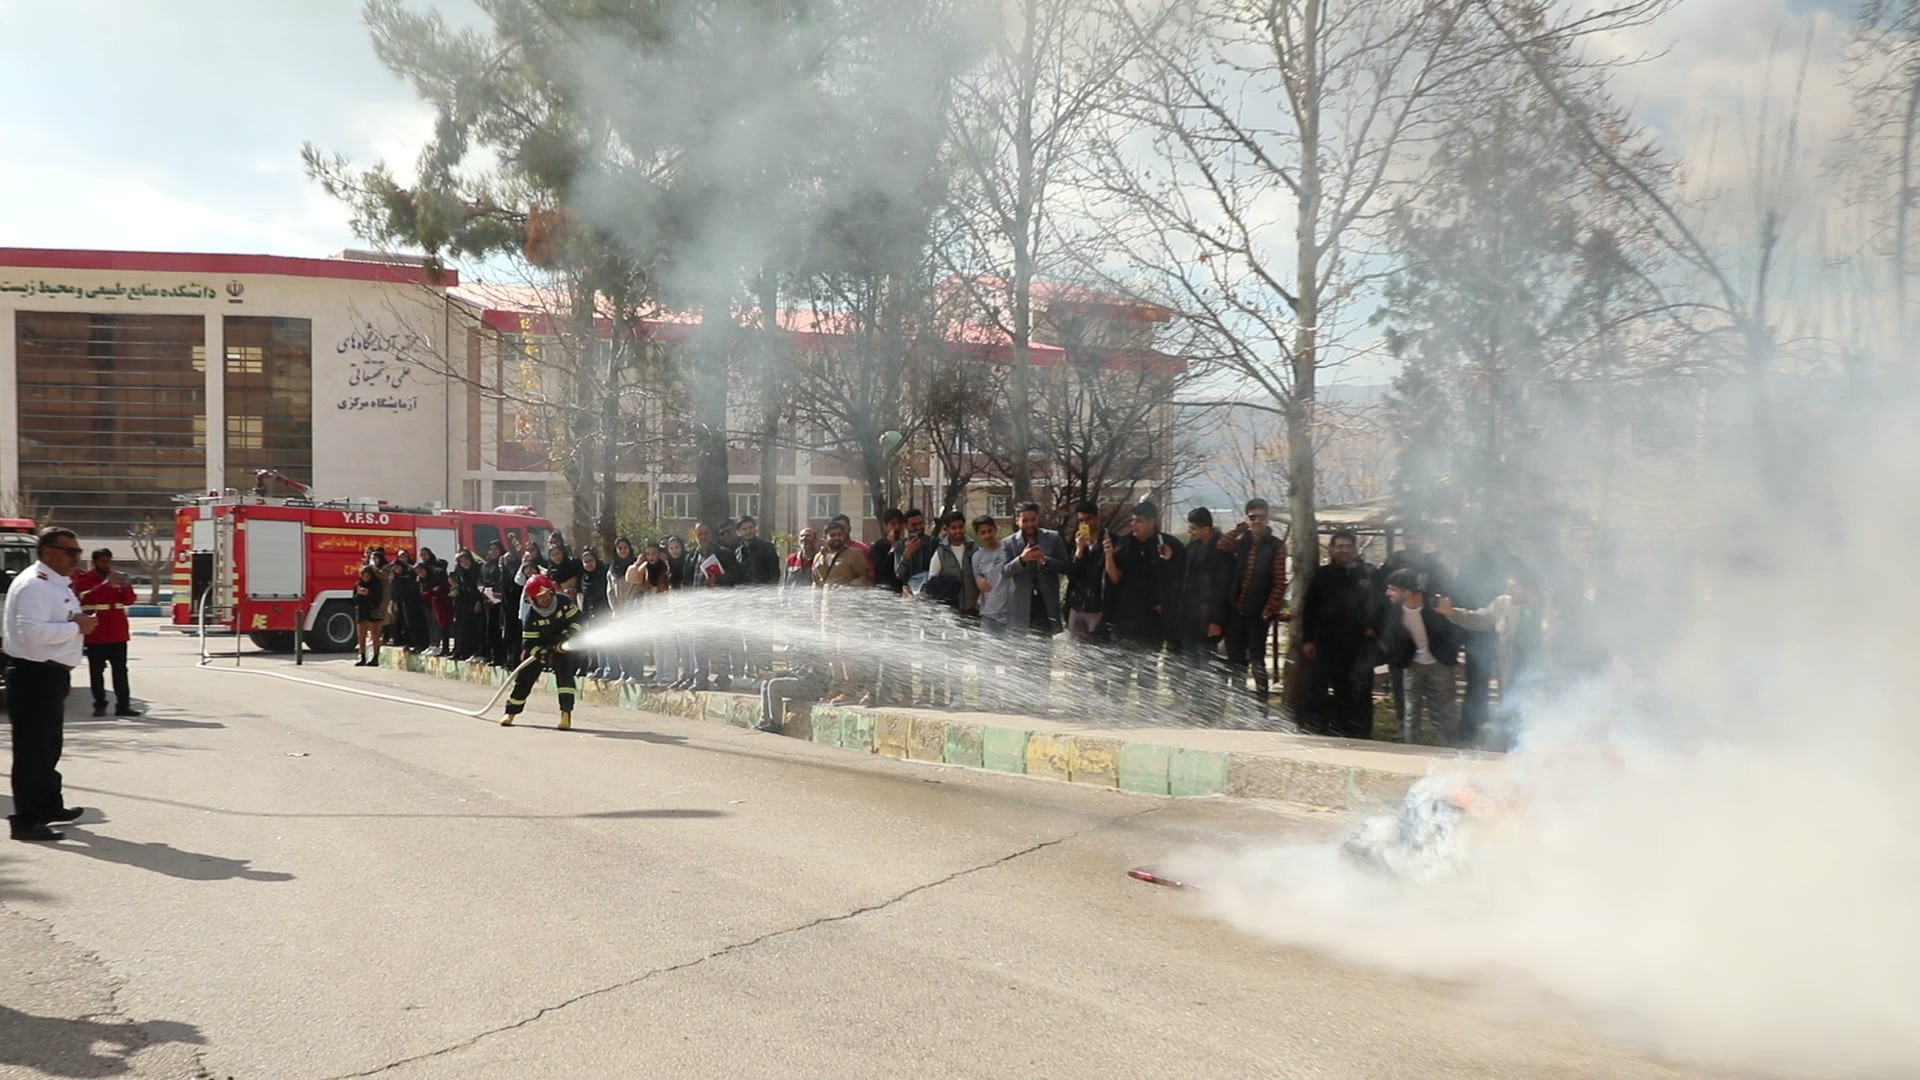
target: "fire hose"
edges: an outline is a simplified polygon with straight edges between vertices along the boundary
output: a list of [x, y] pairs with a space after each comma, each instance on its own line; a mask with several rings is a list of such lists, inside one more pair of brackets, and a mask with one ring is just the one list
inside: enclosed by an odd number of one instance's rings
[[539, 656], [530, 656], [519, 664], [485, 704], [477, 709], [465, 709], [455, 705], [384, 693], [286, 674], [282, 672], [252, 668], [209, 666], [212, 657], [203, 657], [199, 665], [203, 669], [227, 673], [240, 673], [279, 679], [284, 681], [333, 690], [379, 700], [439, 710], [470, 718], [482, 719], [497, 705], [501, 698], [511, 687], [521, 671], [543, 659]]
[[201, 638], [201, 657], [198, 666], [203, 669], [222, 672], [249, 674], [347, 693], [379, 700], [443, 711], [470, 718], [482, 719], [495, 707], [522, 671], [545, 658], [540, 655], [530, 655], [518, 664], [486, 704], [477, 709], [464, 709], [456, 705], [384, 693], [286, 674], [282, 672], [252, 668], [209, 666], [214, 658], [207, 650], [205, 634], [205, 604], [203, 604], [200, 620]]

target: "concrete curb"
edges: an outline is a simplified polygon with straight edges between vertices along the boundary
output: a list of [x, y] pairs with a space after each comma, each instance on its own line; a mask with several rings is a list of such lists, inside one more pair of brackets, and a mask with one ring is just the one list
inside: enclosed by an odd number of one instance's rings
[[[915, 711], [816, 704], [787, 706], [778, 733], [853, 752], [1084, 784], [1144, 794], [1184, 798], [1214, 796], [1274, 800], [1327, 809], [1364, 810], [1399, 804], [1409, 787], [1436, 764], [1457, 762], [1450, 754], [1394, 757], [1385, 751], [1337, 750], [1333, 744], [1274, 734], [1271, 749], [1213, 749], [1177, 744], [1178, 735], [1164, 730], [1143, 731], [1137, 739], [1122, 731], [1079, 732], [1039, 730], [1039, 722], [1017, 717], [973, 719]], [[755, 694], [662, 690], [634, 685], [615, 685], [590, 681], [581, 683], [581, 702], [751, 728], [758, 726], [761, 702]], [[492, 686], [505, 682], [506, 669], [384, 649], [379, 664], [384, 668]], [[1385, 768], [1338, 759], [1380, 757]], [[552, 694], [553, 676], [544, 673], [536, 689]], [[1259, 741], [1260, 733], [1240, 733], [1242, 742]]]

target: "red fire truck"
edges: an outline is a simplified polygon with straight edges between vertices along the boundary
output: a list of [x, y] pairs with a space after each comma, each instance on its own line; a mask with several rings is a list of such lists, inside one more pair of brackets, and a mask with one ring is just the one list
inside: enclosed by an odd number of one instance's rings
[[[32, 566], [37, 559], [37, 541], [35, 524], [30, 520], [19, 518], [0, 518], [0, 602], [17, 576]], [[4, 642], [0, 640], [0, 691], [4, 689], [7, 660], [3, 650]], [[0, 708], [4, 708], [4, 693], [0, 692]]]
[[307, 648], [317, 651], [347, 651], [355, 646], [352, 593], [368, 547], [382, 546], [390, 558], [403, 548], [416, 554], [424, 547], [450, 564], [463, 547], [480, 555], [496, 539], [511, 551], [529, 539], [543, 551], [553, 526], [524, 506], [502, 506], [486, 512], [392, 506], [381, 500], [272, 499], [257, 494], [195, 497], [185, 501], [176, 514], [173, 567], [173, 624], [186, 628], [198, 625], [204, 604], [206, 624], [246, 633], [261, 648], [279, 651], [293, 650], [296, 633], [304, 633]]

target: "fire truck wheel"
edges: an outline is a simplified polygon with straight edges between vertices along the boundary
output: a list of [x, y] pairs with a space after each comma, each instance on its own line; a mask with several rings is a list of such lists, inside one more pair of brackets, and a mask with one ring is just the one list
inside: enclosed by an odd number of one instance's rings
[[313, 629], [307, 632], [306, 647], [316, 652], [347, 652], [356, 648], [356, 626], [351, 602], [342, 599], [326, 602]]

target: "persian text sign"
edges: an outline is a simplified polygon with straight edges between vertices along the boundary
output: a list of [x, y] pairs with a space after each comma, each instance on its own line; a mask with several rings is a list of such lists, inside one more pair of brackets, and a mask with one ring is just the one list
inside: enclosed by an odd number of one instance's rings
[[12, 294], [24, 297], [66, 297], [77, 300], [124, 300], [135, 301], [169, 299], [210, 300], [219, 297], [219, 291], [210, 286], [197, 282], [171, 286], [158, 286], [151, 283], [126, 284], [118, 282], [109, 285], [87, 286], [38, 280], [18, 282], [0, 280], [0, 294]]
[[382, 392], [402, 390], [413, 377], [413, 369], [431, 349], [431, 342], [411, 331], [389, 332], [363, 319], [336, 345], [336, 354], [348, 361], [347, 388], [356, 392], [339, 400], [337, 408], [343, 411], [377, 410], [399, 412], [415, 411], [419, 406], [419, 397]]

